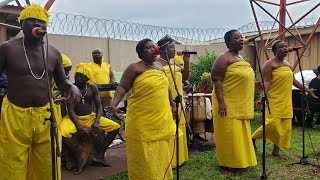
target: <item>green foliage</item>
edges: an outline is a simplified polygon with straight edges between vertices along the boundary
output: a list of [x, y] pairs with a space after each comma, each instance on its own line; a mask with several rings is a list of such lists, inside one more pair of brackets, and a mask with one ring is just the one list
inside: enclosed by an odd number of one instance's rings
[[[197, 86], [198, 86], [201, 81], [201, 78], [204, 73], [210, 73], [212, 65], [216, 59], [217, 56], [215, 52], [210, 52], [207, 50], [205, 50], [205, 54], [198, 56], [196, 56], [197, 60], [196, 62], [190, 62], [190, 69], [191, 79], [191, 83]], [[210, 78], [211, 80], [211, 77]]]

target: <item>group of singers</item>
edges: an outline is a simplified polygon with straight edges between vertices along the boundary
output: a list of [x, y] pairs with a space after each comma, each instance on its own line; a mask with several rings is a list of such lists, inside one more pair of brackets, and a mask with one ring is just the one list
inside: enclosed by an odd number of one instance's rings
[[[20, 179], [41, 180], [51, 178], [50, 133], [50, 123], [45, 121], [51, 115], [48, 111], [49, 102], [47, 81], [52, 79], [67, 101], [68, 116], [61, 120], [59, 132], [67, 139], [77, 136], [80, 141], [85, 141], [86, 137], [85, 127], [91, 127], [91, 131], [94, 136], [98, 136], [99, 130], [107, 131], [101, 151], [95, 161], [100, 162], [104, 160], [104, 153], [114, 138], [120, 127], [117, 123], [102, 117], [101, 101], [111, 105], [112, 112], [116, 117], [120, 111], [117, 107], [126, 93], [131, 92], [128, 101], [125, 124], [126, 146], [129, 179], [135, 180], [146, 179], [172, 179], [172, 168], [180, 165], [188, 159], [188, 154], [186, 132], [186, 122], [181, 103], [177, 109], [174, 100], [178, 95], [182, 95], [182, 82], [189, 78], [189, 63], [190, 55], [183, 55], [183, 63], [177, 63], [173, 60], [175, 56], [175, 46], [170, 38], [164, 37], [155, 44], [151, 39], [144, 39], [139, 41], [136, 47], [136, 52], [141, 60], [131, 64], [125, 70], [111, 103], [109, 93], [101, 100], [92, 72], [97, 72], [99, 68], [106, 67], [111, 74], [110, 66], [103, 63], [101, 50], [97, 49], [93, 51], [93, 62], [89, 64], [78, 63], [75, 72], [75, 84], [69, 81], [64, 70], [64, 65], [70, 63], [62, 61], [61, 53], [54, 46], [48, 45], [47, 54], [47, 67], [45, 67], [42, 57], [42, 48], [40, 38], [32, 36], [32, 29], [37, 26], [45, 30], [49, 22], [49, 13], [39, 5], [27, 5], [21, 12], [18, 19], [25, 37], [7, 41], [0, 46], [0, 74], [5, 72], [8, 77], [8, 92], [3, 101], [1, 112], [0, 129], [0, 179]], [[228, 51], [221, 53], [213, 64], [211, 74], [214, 87], [212, 95], [214, 130], [218, 163], [222, 170], [243, 169], [257, 164], [253, 141], [262, 137], [261, 127], [251, 134], [250, 120], [254, 117], [254, 73], [252, 67], [240, 56], [239, 51], [243, 49], [243, 36], [236, 30], [231, 30], [226, 33], [224, 38]], [[274, 57], [266, 62], [263, 68], [263, 76], [265, 89], [268, 96], [271, 114], [266, 111], [266, 137], [275, 144], [272, 155], [279, 156], [279, 148], [290, 147], [292, 109], [291, 90], [292, 84], [302, 90], [302, 85], [294, 79], [292, 71], [288, 62], [284, 60], [288, 52], [287, 45], [284, 41], [275, 41], [272, 46]], [[179, 165], [175, 160], [175, 139], [176, 129], [175, 114], [178, 110], [179, 121]], [[305, 91], [316, 98], [313, 89], [306, 88]], [[80, 173], [84, 164], [81, 164], [75, 172]], [[160, 49], [160, 56], [156, 53], [157, 45]], [[115, 80], [110, 76], [107, 83]], [[79, 154], [78, 149], [73, 149], [75, 154]], [[56, 116], [60, 113], [55, 110]]]

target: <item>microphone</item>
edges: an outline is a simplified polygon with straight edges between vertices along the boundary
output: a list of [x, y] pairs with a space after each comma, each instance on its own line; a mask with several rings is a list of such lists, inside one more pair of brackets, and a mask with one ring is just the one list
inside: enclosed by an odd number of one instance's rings
[[195, 51], [191, 51], [181, 50], [183, 51], [179, 50], [175, 52], [177, 53], [176, 54], [179, 56], [180, 56], [184, 54], [197, 54], [197, 52]]
[[288, 52], [292, 52], [298, 50], [305, 47], [302, 46], [298, 47], [290, 46], [288, 48]]
[[48, 32], [45, 30], [41, 29], [41, 27], [34, 27], [32, 30], [32, 36], [36, 38], [40, 38], [44, 36], [46, 36], [44, 35]]
[[259, 34], [249, 39], [245, 38], [244, 38], [243, 42], [245, 43], [243, 44], [249, 44], [249, 43], [254, 41], [254, 40], [262, 35], [263, 34]]

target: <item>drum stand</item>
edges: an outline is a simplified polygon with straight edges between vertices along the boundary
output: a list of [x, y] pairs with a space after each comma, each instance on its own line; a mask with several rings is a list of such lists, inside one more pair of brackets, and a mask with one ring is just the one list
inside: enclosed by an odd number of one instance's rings
[[45, 77], [47, 81], [47, 88], [49, 100], [50, 108], [46, 109], [49, 111], [50, 111], [50, 118], [45, 118], [44, 125], [47, 120], [50, 120], [50, 127], [51, 147], [52, 167], [52, 180], [55, 180], [59, 178], [59, 175], [57, 169], [56, 171], [57, 162], [56, 164], [56, 159], [57, 157], [61, 157], [61, 152], [60, 152], [58, 139], [57, 126], [52, 100], [52, 95], [50, 83], [48, 75], [48, 70], [45, 52], [43, 37], [40, 38], [40, 42], [42, 49], [42, 57], [44, 64], [45, 73]]

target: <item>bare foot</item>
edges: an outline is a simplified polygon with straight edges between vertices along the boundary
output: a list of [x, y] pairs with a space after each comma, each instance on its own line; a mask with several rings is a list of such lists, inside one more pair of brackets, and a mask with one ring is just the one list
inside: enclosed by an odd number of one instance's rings
[[273, 156], [278, 157], [280, 156], [280, 148], [275, 145], [274, 146], [272, 153]]

